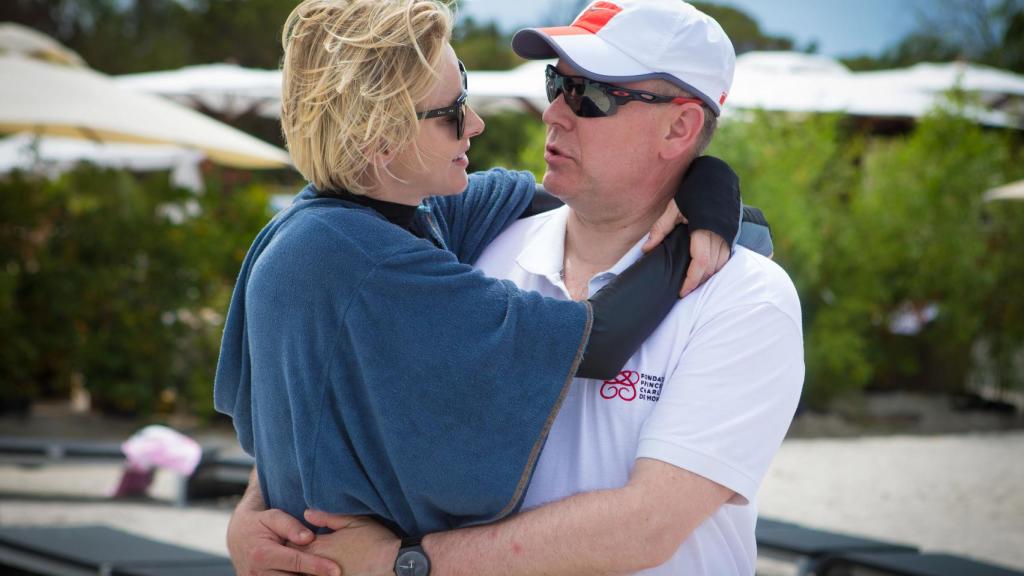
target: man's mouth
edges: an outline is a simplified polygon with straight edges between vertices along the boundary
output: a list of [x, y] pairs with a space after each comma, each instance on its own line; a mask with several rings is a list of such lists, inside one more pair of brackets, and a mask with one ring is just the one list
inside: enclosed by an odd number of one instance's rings
[[545, 145], [545, 156], [550, 159], [551, 158], [563, 158], [568, 159], [569, 157], [566, 153], [556, 146], [552, 145]]

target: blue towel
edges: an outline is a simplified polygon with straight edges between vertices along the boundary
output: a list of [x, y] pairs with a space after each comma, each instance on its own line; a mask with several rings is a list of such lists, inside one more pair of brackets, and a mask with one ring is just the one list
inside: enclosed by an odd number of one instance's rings
[[427, 199], [414, 222], [432, 237], [433, 243], [394, 225], [370, 209], [341, 199], [317, 197], [315, 188], [308, 187], [257, 236], [244, 261], [227, 316], [215, 385], [215, 407], [232, 417], [243, 448], [255, 457], [266, 503], [300, 518], [305, 507], [333, 512], [376, 516], [401, 534], [417, 535], [500, 519], [518, 509], [541, 448], [581, 357], [590, 318], [586, 304], [548, 299], [484, 275], [469, 265], [501, 230], [514, 220], [531, 201], [535, 182], [530, 174], [495, 170], [471, 176], [469, 189], [461, 196]]

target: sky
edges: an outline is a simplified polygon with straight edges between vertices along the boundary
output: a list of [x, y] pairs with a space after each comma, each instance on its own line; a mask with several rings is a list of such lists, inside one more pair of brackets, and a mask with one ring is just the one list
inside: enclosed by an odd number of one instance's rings
[[[877, 55], [900, 40], [918, 25], [919, 14], [924, 10], [933, 9], [944, 0], [708, 0], [714, 3], [734, 6], [742, 10], [756, 19], [765, 33], [792, 37], [801, 48], [816, 40], [820, 53], [835, 57], [864, 54]], [[460, 15], [471, 16], [478, 21], [497, 21], [501, 30], [512, 31], [524, 25], [535, 25], [562, 7], [574, 5], [572, 0], [460, 0]]]

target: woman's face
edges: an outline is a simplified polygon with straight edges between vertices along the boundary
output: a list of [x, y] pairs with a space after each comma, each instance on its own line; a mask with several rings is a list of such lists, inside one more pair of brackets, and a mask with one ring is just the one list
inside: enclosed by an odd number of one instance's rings
[[[419, 132], [416, 142], [421, 154], [418, 158], [414, 147], [410, 146], [398, 152], [388, 167], [391, 173], [406, 183], [400, 185], [407, 190], [401, 196], [409, 199], [410, 203], [417, 203], [426, 196], [458, 194], [466, 188], [468, 181], [467, 171], [468, 159], [467, 152], [470, 147], [470, 139], [482, 133], [484, 126], [482, 119], [467, 105], [465, 110], [464, 131], [461, 139], [456, 136], [457, 121], [455, 117], [434, 117], [420, 120]], [[462, 93], [463, 89], [458, 59], [452, 47], [448, 44], [440, 63], [440, 80], [430, 94], [422, 101], [417, 104], [416, 111], [421, 112], [452, 106]]]

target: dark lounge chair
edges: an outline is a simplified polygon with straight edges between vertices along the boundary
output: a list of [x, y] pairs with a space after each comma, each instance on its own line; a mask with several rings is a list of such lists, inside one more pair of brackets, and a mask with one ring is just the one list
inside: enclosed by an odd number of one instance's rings
[[1024, 576], [1024, 573], [1006, 568], [961, 557], [946, 554], [930, 553], [915, 554], [905, 553], [852, 553], [822, 560], [817, 573], [818, 576], [875, 576], [879, 575], [900, 576]]
[[80, 575], [142, 576], [229, 576], [235, 574], [228, 558], [148, 539], [104, 526], [81, 526], [77, 527], [0, 527], [0, 573], [17, 570], [32, 574], [69, 576]]
[[825, 559], [838, 555], [861, 552], [893, 552], [916, 553], [917, 549], [913, 547], [822, 530], [807, 528], [794, 524], [763, 518], [758, 520], [756, 535], [759, 555], [793, 563], [797, 566], [797, 574], [802, 575], [820, 574], [820, 563]]
[[69, 441], [48, 439], [0, 438], [0, 463], [24, 466], [37, 466], [47, 464], [70, 462], [119, 462], [125, 460], [120, 448], [120, 443], [110, 442]]
[[204, 453], [203, 458], [192, 475], [184, 480], [184, 485], [179, 489], [178, 502], [179, 506], [183, 506], [192, 500], [214, 498], [242, 494], [246, 489], [254, 463], [253, 458], [246, 454], [231, 455], [209, 454]]

